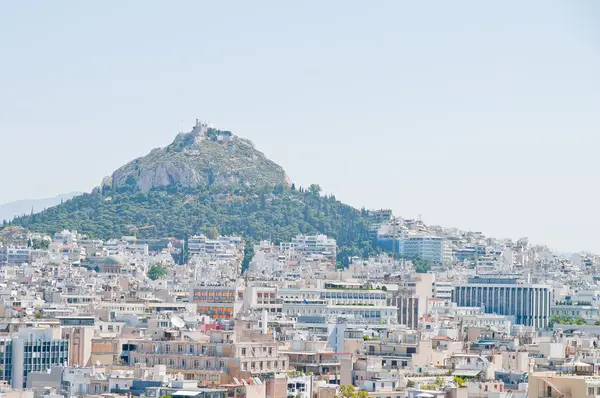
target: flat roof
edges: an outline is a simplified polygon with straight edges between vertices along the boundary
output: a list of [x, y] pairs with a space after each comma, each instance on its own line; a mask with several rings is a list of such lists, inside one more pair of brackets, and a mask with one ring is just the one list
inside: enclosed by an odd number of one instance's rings
[[457, 370], [452, 373], [453, 376], [460, 376], [471, 377], [475, 377], [481, 373], [481, 370], [470, 370], [464, 369], [466, 370]]
[[225, 392], [228, 390], [226, 389], [198, 389], [196, 390], [180, 390], [173, 393], [172, 396], [196, 396], [206, 392]]

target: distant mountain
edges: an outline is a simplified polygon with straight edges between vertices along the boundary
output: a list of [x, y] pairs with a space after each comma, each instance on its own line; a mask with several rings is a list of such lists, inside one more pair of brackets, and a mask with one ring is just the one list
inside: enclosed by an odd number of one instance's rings
[[96, 238], [109, 238], [130, 235], [134, 229], [140, 238], [184, 237], [194, 234], [204, 233], [215, 227], [223, 235], [243, 235], [248, 241], [247, 248], [252, 248], [252, 243], [266, 239], [277, 242], [287, 240], [298, 234], [326, 234], [338, 240], [340, 259], [353, 255], [365, 255], [377, 250], [370, 240], [369, 228], [370, 222], [367, 212], [341, 203], [332, 196], [321, 196], [319, 186], [315, 184], [306, 189], [295, 187], [281, 167], [256, 150], [250, 141], [236, 136], [228, 131], [218, 130], [202, 123], [196, 123], [191, 132], [177, 135], [173, 143], [164, 148], [154, 149], [146, 156], [133, 160], [117, 170], [90, 194], [84, 194], [40, 213], [16, 218], [11, 224], [39, 232], [52, 233], [65, 229], [73, 229]]
[[57, 205], [74, 197], [83, 194], [80, 192], [70, 192], [72, 193], [62, 194], [51, 198], [35, 199], [21, 200], [3, 204], [0, 204], [0, 223], [4, 220], [10, 221], [14, 218], [25, 214], [38, 213], [44, 210]]

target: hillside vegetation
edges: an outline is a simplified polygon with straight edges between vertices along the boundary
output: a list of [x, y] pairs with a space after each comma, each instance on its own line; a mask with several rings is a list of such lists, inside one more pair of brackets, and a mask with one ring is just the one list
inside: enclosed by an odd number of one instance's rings
[[132, 226], [139, 228], [137, 237], [174, 237], [182, 239], [190, 235], [207, 232], [210, 228], [217, 228], [222, 235], [243, 235], [250, 245], [260, 240], [285, 241], [298, 234], [309, 234], [322, 233], [336, 238], [340, 249], [339, 261], [345, 263], [344, 258], [350, 255], [366, 255], [375, 251], [369, 239], [368, 227], [369, 223], [366, 211], [360, 211], [337, 200], [332, 196], [321, 196], [319, 186], [313, 185], [306, 191], [281, 187], [255, 189], [247, 187], [223, 186], [212, 186], [204, 188], [186, 188], [174, 186], [142, 192], [105, 187], [72, 199], [40, 213], [16, 218], [12, 223], [36, 232], [51, 233], [65, 229], [74, 229], [95, 238], [108, 239], [132, 234]]

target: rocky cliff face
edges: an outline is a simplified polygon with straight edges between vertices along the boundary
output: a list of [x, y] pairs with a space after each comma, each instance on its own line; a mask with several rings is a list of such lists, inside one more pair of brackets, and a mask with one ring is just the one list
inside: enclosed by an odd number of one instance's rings
[[127, 187], [145, 192], [155, 188], [177, 185], [193, 188], [216, 184], [221, 185], [270, 186], [281, 185], [288, 186], [292, 184], [282, 167], [271, 161], [261, 152], [255, 149], [251, 141], [235, 136], [230, 132], [212, 128], [206, 124], [197, 122], [191, 132], [179, 134], [171, 144], [164, 148], [155, 149], [145, 156], [134, 160], [115, 171], [111, 176], [104, 179], [102, 186]]

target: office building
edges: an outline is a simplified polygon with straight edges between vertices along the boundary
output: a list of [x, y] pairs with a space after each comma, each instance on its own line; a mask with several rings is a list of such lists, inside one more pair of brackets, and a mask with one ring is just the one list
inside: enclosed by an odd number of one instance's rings
[[61, 338], [61, 332], [60, 328], [27, 328], [19, 331], [18, 336], [12, 339], [12, 387], [18, 389], [25, 388], [27, 384], [27, 379], [30, 372], [37, 371], [45, 371], [54, 366], [65, 366], [68, 362], [68, 358], [69, 340]]
[[483, 306], [485, 313], [491, 313], [514, 316], [514, 323], [539, 328], [547, 328], [550, 315], [551, 293], [550, 286], [544, 285], [522, 284], [516, 277], [492, 276], [476, 277], [469, 279], [468, 283], [455, 286], [453, 301], [464, 307], [474, 307]]

